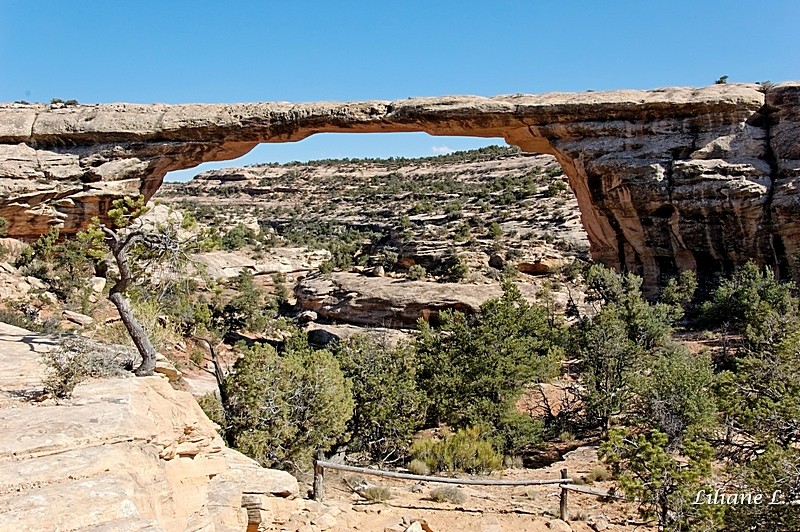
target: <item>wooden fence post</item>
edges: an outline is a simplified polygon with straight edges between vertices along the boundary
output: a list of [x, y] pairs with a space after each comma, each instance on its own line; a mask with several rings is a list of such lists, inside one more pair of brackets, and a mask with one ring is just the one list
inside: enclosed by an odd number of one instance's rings
[[315, 458], [314, 463], [313, 497], [315, 501], [322, 502], [324, 497], [324, 467], [317, 463], [325, 458], [322, 451], [318, 451]]
[[[569, 522], [568, 505], [568, 490], [563, 485], [561, 489], [560, 502], [560, 518], [562, 521]], [[561, 478], [566, 480], [568, 477], [568, 470], [565, 468], [560, 470]]]

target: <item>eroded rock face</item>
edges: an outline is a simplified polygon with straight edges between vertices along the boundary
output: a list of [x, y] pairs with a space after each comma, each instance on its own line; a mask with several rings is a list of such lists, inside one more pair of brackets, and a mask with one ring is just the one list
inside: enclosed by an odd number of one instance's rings
[[93, 215], [103, 215], [114, 197], [140, 192], [150, 198], [168, 171], [195, 166], [201, 162], [236, 158], [262, 142], [292, 142], [320, 132], [394, 132], [421, 131], [436, 135], [500, 137], [526, 151], [554, 154], [566, 172], [579, 204], [594, 259], [644, 275], [649, 287], [681, 269], [696, 268], [707, 274], [726, 270], [749, 259], [774, 267], [784, 276], [795, 264], [799, 241], [797, 181], [800, 171], [800, 82], [788, 82], [766, 88], [755, 85], [716, 85], [711, 87], [562, 94], [427, 98], [349, 103], [200, 105], [140, 105], [128, 104], [60, 106], [7, 104], [0, 106], [0, 215], [12, 221], [10, 235], [29, 239], [45, 231], [49, 224], [62, 223], [67, 233], [85, 226]]
[[260, 468], [254, 461], [226, 447], [213, 426], [189, 393], [175, 391], [163, 377], [94, 380], [78, 386], [71, 400], [62, 404], [33, 403], [24, 399], [41, 389], [42, 370], [35, 352], [55, 348], [54, 340], [0, 322], [0, 466], [0, 530], [87, 530], [242, 531], [255, 523], [243, 502], [262, 497], [297, 495], [298, 483], [289, 473]]
[[[371, 277], [349, 272], [335, 272], [328, 276], [317, 274], [308, 275], [297, 284], [295, 291], [298, 307], [316, 312], [320, 318], [334, 322], [376, 327], [401, 328], [416, 328], [418, 319], [435, 320], [439, 312], [448, 309], [469, 313], [475, 313], [483, 303], [490, 299], [502, 296], [502, 288], [496, 284], [439, 283], [384, 277]], [[535, 301], [539, 290], [534, 282], [518, 286], [526, 300]], [[562, 308], [567, 307], [568, 295], [562, 291], [553, 293], [554, 304]]]

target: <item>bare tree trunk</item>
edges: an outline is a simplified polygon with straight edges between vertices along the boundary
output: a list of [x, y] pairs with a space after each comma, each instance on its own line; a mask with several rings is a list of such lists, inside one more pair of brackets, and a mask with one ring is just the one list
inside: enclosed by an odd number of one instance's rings
[[156, 352], [146, 333], [135, 317], [128, 301], [121, 292], [116, 292], [112, 289], [109, 295], [109, 300], [114, 304], [118, 311], [122, 321], [139, 353], [142, 357], [142, 362], [133, 372], [138, 376], [148, 376], [153, 374], [156, 361]]
[[229, 430], [230, 426], [230, 414], [231, 408], [229, 398], [225, 384], [225, 374], [215, 349], [209, 340], [205, 338], [194, 337], [206, 343], [209, 350], [214, 368], [214, 374], [217, 384], [225, 422], [223, 429], [223, 437], [230, 448], [235, 447], [235, 442], [233, 437], [233, 433]]
[[125, 294], [133, 280], [128, 260], [127, 249], [133, 243], [142, 238], [142, 234], [138, 232], [133, 232], [121, 239], [117, 233], [110, 229], [103, 227], [107, 242], [111, 249], [119, 270], [119, 278], [110, 290], [108, 298], [115, 305], [128, 332], [142, 359], [140, 366], [134, 370], [136, 376], [148, 376], [153, 374], [156, 362], [156, 352], [148, 336], [136, 318]]

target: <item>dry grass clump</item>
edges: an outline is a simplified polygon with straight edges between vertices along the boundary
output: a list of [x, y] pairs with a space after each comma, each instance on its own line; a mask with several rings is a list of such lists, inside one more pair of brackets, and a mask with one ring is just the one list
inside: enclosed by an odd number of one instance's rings
[[42, 362], [46, 367], [46, 375], [43, 381], [45, 392], [57, 399], [70, 397], [76, 386], [89, 378], [111, 378], [129, 375], [128, 370], [132, 367], [134, 356], [129, 350], [121, 349], [95, 342], [89, 339], [78, 336], [71, 336], [61, 339], [59, 347], [42, 355]]
[[388, 488], [380, 486], [370, 486], [359, 491], [359, 495], [371, 502], [385, 502], [391, 498], [391, 492]]
[[430, 475], [430, 469], [426, 463], [418, 459], [414, 459], [406, 466], [410, 473], [417, 475]]
[[585, 479], [587, 483], [602, 482], [606, 481], [611, 480], [612, 477], [610, 472], [605, 468], [601, 466], [596, 466], [587, 474]]
[[435, 502], [449, 502], [455, 504], [461, 504], [465, 501], [465, 497], [462, 491], [453, 486], [444, 486], [432, 490], [428, 497]]
[[424, 439], [416, 441], [412, 446], [411, 453], [414, 458], [423, 462], [434, 472], [446, 471], [451, 472], [461, 471], [469, 473], [480, 473], [489, 472], [501, 468], [503, 464], [503, 456], [495, 450], [489, 441], [482, 439], [480, 430], [476, 427], [461, 429], [454, 433], [449, 434], [442, 440]]

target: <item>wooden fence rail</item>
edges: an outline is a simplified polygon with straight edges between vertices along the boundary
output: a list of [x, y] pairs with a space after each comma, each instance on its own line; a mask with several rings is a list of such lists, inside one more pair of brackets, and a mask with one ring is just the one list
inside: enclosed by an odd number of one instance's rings
[[495, 480], [484, 479], [456, 478], [429, 476], [389, 471], [378, 470], [323, 461], [319, 455], [314, 464], [313, 498], [317, 501], [322, 502], [324, 497], [324, 469], [330, 469], [360, 473], [366, 475], [438, 483], [487, 486], [517, 486], [540, 485], [557, 485], [561, 489], [560, 510], [560, 518], [568, 522], [567, 495], [572, 479], [568, 478], [567, 469], [562, 469], [560, 478], [556, 479]]

